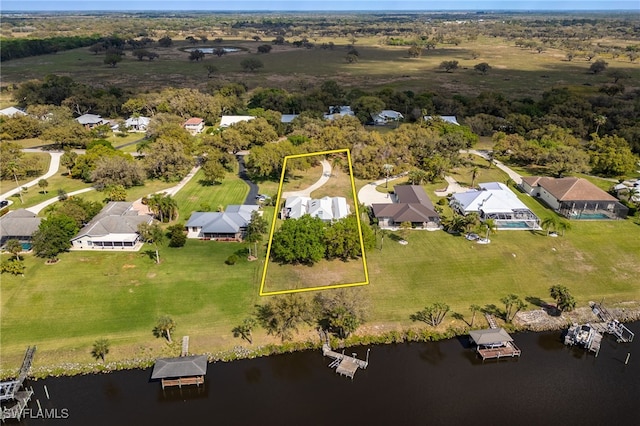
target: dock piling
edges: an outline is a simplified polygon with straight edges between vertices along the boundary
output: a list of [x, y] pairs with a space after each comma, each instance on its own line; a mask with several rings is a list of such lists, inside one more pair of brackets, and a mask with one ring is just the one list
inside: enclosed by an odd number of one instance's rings
[[625, 365], [627, 365], [630, 357], [630, 353], [628, 353], [625, 361]]

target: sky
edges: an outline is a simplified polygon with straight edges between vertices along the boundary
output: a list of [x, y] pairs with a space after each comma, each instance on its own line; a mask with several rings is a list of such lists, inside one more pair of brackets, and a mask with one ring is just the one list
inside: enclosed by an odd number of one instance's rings
[[72, 11], [105, 10], [118, 11], [183, 10], [232, 11], [335, 11], [356, 10], [360, 11], [381, 10], [397, 11], [416, 10], [633, 10], [640, 11], [640, 0], [459, 0], [307, 0], [71, 0], [0, 0], [0, 11]]

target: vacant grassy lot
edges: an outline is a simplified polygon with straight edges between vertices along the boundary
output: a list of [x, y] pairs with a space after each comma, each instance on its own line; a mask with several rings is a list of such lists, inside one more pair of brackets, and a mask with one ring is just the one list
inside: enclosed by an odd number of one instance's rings
[[201, 169], [174, 197], [178, 204], [180, 220], [185, 222], [193, 211], [204, 211], [203, 207], [208, 206], [211, 211], [218, 211], [219, 207], [225, 208], [230, 204], [243, 204], [249, 191], [248, 185], [241, 180], [235, 175], [231, 173], [227, 173], [227, 175], [221, 184], [209, 185], [203, 185], [202, 180], [204, 176]]

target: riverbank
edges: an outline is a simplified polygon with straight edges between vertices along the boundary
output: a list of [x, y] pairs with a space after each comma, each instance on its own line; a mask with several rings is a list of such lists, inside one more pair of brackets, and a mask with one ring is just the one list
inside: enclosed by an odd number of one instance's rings
[[[366, 324], [360, 327], [357, 333], [343, 340], [331, 337], [330, 342], [332, 347], [339, 349], [360, 346], [403, 343], [408, 342], [421, 342], [440, 341], [466, 335], [472, 328], [465, 321], [447, 318], [439, 327], [418, 326], [406, 327], [390, 324]], [[77, 363], [70, 362], [53, 365], [36, 366], [32, 368], [31, 376], [35, 379], [55, 377], [106, 373], [115, 371], [150, 368], [158, 357], [175, 356], [178, 346], [175, 341], [172, 345], [167, 345], [159, 356], [144, 356], [128, 359], [103, 362]], [[539, 332], [564, 330], [573, 323], [598, 322], [598, 318], [589, 307], [581, 307], [569, 312], [564, 312], [559, 315], [553, 315], [543, 308], [519, 312], [511, 324], [497, 319], [498, 326], [503, 327], [510, 332], [528, 331]], [[251, 359], [273, 355], [320, 349], [323, 344], [315, 330], [310, 329], [305, 332], [297, 335], [294, 341], [251, 346], [241, 345], [213, 352], [204, 352], [210, 362], [229, 362], [242, 359]], [[609, 312], [623, 323], [628, 322], [640, 321], [640, 301], [627, 301], [606, 306]], [[14, 370], [7, 369], [0, 371], [0, 380], [14, 377], [19, 365]], [[486, 327], [485, 319], [478, 314], [473, 329], [480, 329]]]

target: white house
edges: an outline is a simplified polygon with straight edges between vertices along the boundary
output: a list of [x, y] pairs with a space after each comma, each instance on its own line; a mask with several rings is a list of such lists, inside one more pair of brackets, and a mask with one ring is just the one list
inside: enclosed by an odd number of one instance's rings
[[462, 215], [466, 215], [472, 213], [477, 213], [482, 221], [489, 219], [494, 220], [495, 224], [498, 229], [512, 230], [526, 230], [539, 229], [539, 219], [506, 185], [499, 182], [479, 183], [480, 190], [472, 190], [462, 193], [457, 193], [452, 196], [449, 203], [451, 207]]
[[187, 237], [210, 240], [240, 241], [243, 237], [247, 227], [251, 220], [251, 216], [254, 211], [258, 211], [259, 206], [255, 205], [229, 205], [224, 212], [194, 212], [189, 219], [185, 226], [187, 230]]
[[125, 127], [131, 132], [146, 132], [150, 122], [150, 118], [146, 117], [138, 116], [140, 117], [132, 117], [128, 118], [125, 122]]
[[308, 197], [300, 196], [295, 196], [287, 199], [285, 205], [282, 216], [288, 219], [297, 219], [308, 213], [311, 217], [317, 217], [325, 221], [338, 220], [350, 215], [350, 207], [347, 203], [345, 197], [330, 197], [326, 196], [320, 199], [312, 199]]
[[23, 115], [27, 115], [24, 111], [18, 108], [11, 106], [12, 107], [5, 108], [0, 110], [0, 116], [11, 117]]
[[355, 116], [355, 114], [352, 110], [350, 106], [329, 106], [329, 113], [324, 115], [324, 119], [332, 120], [338, 118], [345, 116]]
[[424, 121], [429, 121], [433, 119], [439, 119], [448, 123], [456, 125], [460, 125], [457, 121], [457, 120], [456, 116], [424, 116]]
[[204, 130], [205, 122], [204, 124], [204, 119], [196, 117], [192, 117], [187, 120], [183, 125], [183, 126], [190, 134], [195, 135], [200, 133]]
[[106, 249], [139, 250], [143, 243], [138, 232], [138, 226], [142, 223], [150, 224], [154, 218], [150, 215], [146, 214], [140, 214], [137, 210], [133, 209], [133, 204], [129, 202], [115, 202], [111, 201], [88, 223], [79, 232], [71, 241], [73, 250], [102, 250]]
[[220, 126], [221, 128], [225, 128], [241, 122], [247, 122], [252, 120], [256, 118], [255, 116], [233, 115], [229, 115], [229, 116], [224, 115], [222, 116], [221, 117]]
[[84, 114], [76, 118], [79, 123], [88, 129], [91, 129], [97, 126], [107, 124], [109, 123], [108, 120], [103, 119], [100, 115], [90, 114]]
[[375, 125], [385, 125], [389, 123], [389, 122], [398, 121], [405, 117], [399, 112], [391, 110], [383, 110], [378, 113], [371, 113], [372, 119]]

